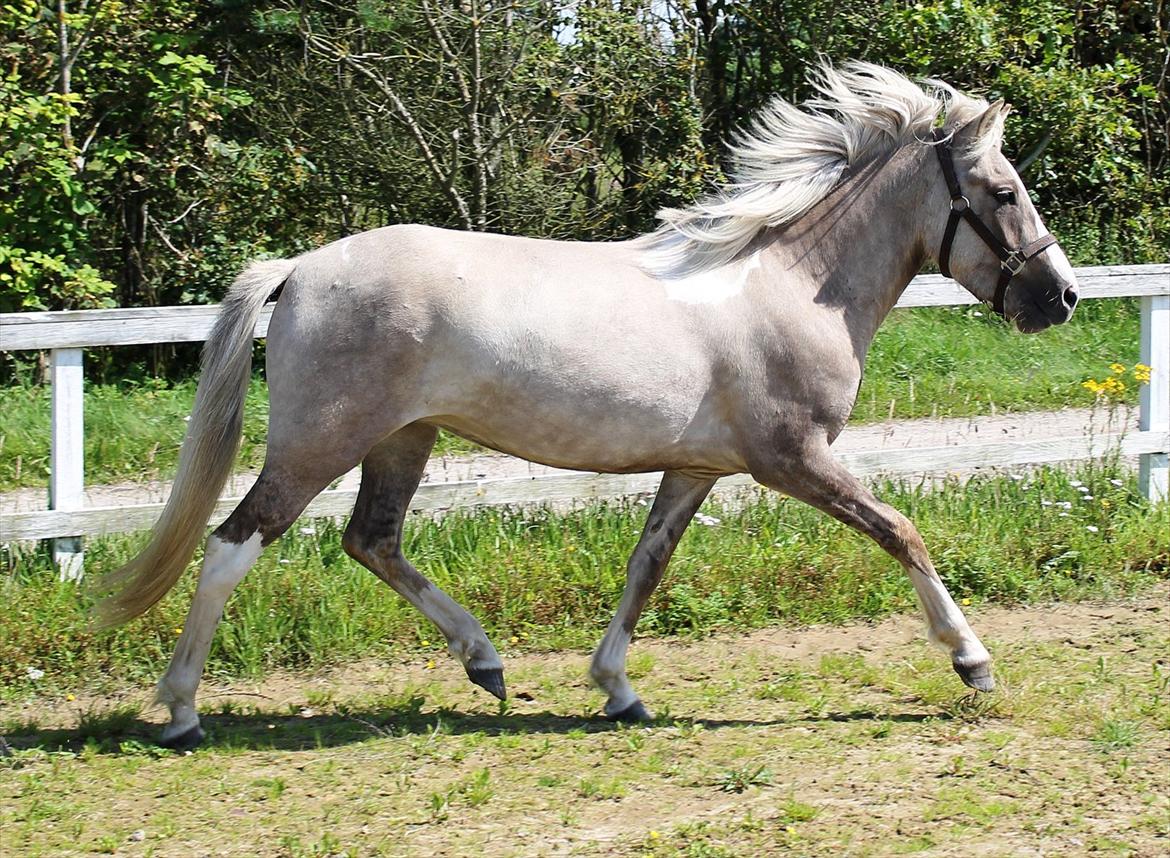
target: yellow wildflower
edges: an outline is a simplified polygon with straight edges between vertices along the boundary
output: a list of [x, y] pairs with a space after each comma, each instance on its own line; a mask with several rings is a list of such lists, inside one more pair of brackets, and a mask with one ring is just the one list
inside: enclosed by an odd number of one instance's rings
[[432, 659], [431, 661], [428, 661], [426, 665], [426, 669], [431, 670], [435, 668], [435, 663]]
[[516, 636], [512, 636], [510, 639], [510, 643], [513, 644], [518, 644], [520, 639]]
[[1110, 370], [1115, 374], [1121, 374], [1126, 371], [1127, 367], [1117, 362], [1115, 362], [1109, 365]]

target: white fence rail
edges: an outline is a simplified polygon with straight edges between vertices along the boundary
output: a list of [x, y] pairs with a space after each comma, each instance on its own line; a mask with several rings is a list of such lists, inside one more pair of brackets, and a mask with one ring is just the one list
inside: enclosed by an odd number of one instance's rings
[[[207, 337], [219, 309], [206, 306], [0, 314], [0, 351], [51, 350], [52, 415], [52, 452], [48, 510], [0, 515], [0, 541], [54, 539], [54, 554], [63, 577], [79, 577], [82, 570], [82, 537], [144, 529], [154, 524], [163, 504], [84, 508], [82, 354], [85, 347], [201, 341]], [[1153, 367], [1150, 384], [1142, 389], [1138, 433], [974, 444], [959, 447], [912, 448], [852, 453], [841, 457], [856, 474], [906, 474], [980, 466], [1006, 466], [1093, 458], [1120, 446], [1123, 455], [1139, 455], [1141, 488], [1152, 500], [1170, 496], [1170, 264], [1079, 268], [1077, 273], [1082, 299], [1141, 296], [1141, 362]], [[658, 475], [559, 474], [547, 476], [422, 485], [411, 508], [429, 510], [478, 505], [503, 505], [592, 499], [655, 491]], [[978, 302], [956, 283], [938, 275], [917, 276], [899, 300], [897, 307], [966, 305]], [[329, 517], [349, 513], [357, 494], [352, 490], [323, 491], [304, 514]], [[213, 520], [225, 516], [240, 499], [221, 499]], [[257, 325], [255, 336], [265, 337], [272, 308], [269, 304]], [[721, 486], [751, 485], [751, 478], [744, 475], [723, 479]]]

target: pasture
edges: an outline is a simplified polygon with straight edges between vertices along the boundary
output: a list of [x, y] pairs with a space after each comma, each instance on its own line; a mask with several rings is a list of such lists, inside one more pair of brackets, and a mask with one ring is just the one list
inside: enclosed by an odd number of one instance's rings
[[[636, 500], [568, 512], [489, 510], [410, 520], [405, 549], [434, 580], [477, 613], [504, 656], [511, 698], [503, 705], [468, 683], [427, 622], [341, 551], [339, 528], [329, 521], [304, 522], [269, 552], [236, 592], [220, 627], [200, 702], [209, 739], [186, 757], [153, 745], [165, 711], [148, 705], [191, 594], [191, 576], [147, 616], [107, 635], [86, 630], [85, 601], [74, 584], [57, 582], [45, 551], [16, 555], [1, 596], [0, 826], [21, 855], [609, 855], [692, 856], [952, 854], [1161, 854], [1170, 832], [1166, 757], [1170, 724], [1166, 570], [1170, 557], [1170, 507], [1143, 501], [1131, 478], [1106, 461], [1071, 471], [1048, 468], [932, 490], [929, 484], [886, 484], [878, 491], [916, 519], [947, 583], [993, 651], [1000, 688], [974, 699], [923, 636], [906, 575], [871, 542], [801, 504], [754, 492], [725, 506], [711, 501], [688, 532], [641, 623], [630, 671], [657, 719], [645, 727], [614, 726], [599, 716], [602, 697], [586, 680], [587, 654], [610, 615], [623, 581], [622, 564], [646, 511]], [[91, 563], [106, 568], [132, 553], [138, 538], [107, 538], [89, 544]]]
[[21, 855], [481, 856], [485, 855], [759, 856], [768, 855], [1162, 855], [1169, 841], [1170, 668], [1165, 583], [1133, 599], [1017, 608], [981, 607], [970, 613], [997, 659], [1000, 688], [993, 696], [968, 697], [941, 656], [923, 646], [917, 617], [901, 616], [876, 624], [723, 633], [698, 642], [641, 641], [630, 666], [660, 715], [651, 726], [617, 727], [597, 717], [598, 695], [585, 683], [585, 653], [533, 654], [504, 645], [513, 697], [505, 707], [466, 683], [455, 665], [420, 652], [396, 661], [369, 660], [330, 670], [208, 684], [202, 699], [210, 738], [186, 757], [159, 750], [151, 742], [161, 713], [141, 711], [147, 688], [123, 684], [117, 692], [7, 701], [2, 710], [9, 747], [0, 763], [0, 828]]

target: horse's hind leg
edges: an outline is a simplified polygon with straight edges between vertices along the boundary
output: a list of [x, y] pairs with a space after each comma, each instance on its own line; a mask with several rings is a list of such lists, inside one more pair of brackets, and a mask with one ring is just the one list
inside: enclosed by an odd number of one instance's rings
[[880, 501], [855, 477], [833, 457], [826, 445], [814, 444], [800, 451], [800, 455], [787, 455], [763, 467], [753, 467], [752, 474], [759, 482], [806, 502], [870, 537], [904, 566], [911, 580], [927, 622], [929, 639], [949, 651], [955, 670], [966, 685], [980, 691], [991, 691], [994, 687], [989, 654], [970, 627], [961, 611], [951, 597], [933, 566], [921, 536], [911, 521], [892, 507]]
[[214, 634], [227, 599], [258, 558], [263, 548], [284, 533], [312, 499], [336, 474], [295, 474], [279, 466], [273, 467], [271, 455], [256, 483], [224, 523], [219, 526], [208, 539], [195, 595], [169, 667], [158, 683], [157, 699], [169, 707], [172, 719], [163, 732], [159, 743], [166, 747], [186, 749], [199, 744], [203, 736], [195, 706], [195, 696]]
[[590, 669], [591, 678], [608, 695], [604, 713], [613, 720], [644, 721], [650, 717], [628, 680], [625, 669], [626, 656], [633, 631], [641, 612], [660, 581], [671, 556], [687, 526], [715, 483], [715, 479], [690, 477], [677, 472], [667, 471], [664, 476], [639, 541], [627, 564], [627, 581], [619, 607], [592, 659]]
[[363, 459], [361, 484], [353, 515], [344, 535], [343, 545], [348, 554], [368, 568], [432, 621], [447, 639], [450, 652], [461, 661], [471, 681], [503, 700], [505, 696], [502, 662], [479, 623], [472, 615], [415, 569], [401, 553], [402, 529], [410, 500], [417, 488], [437, 434], [435, 427], [417, 422], [398, 431], [375, 446]]

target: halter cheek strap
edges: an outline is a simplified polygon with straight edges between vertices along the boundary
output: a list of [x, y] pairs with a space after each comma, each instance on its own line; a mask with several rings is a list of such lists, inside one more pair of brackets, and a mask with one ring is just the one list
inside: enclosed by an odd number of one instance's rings
[[954, 166], [950, 139], [937, 128], [932, 135], [934, 146], [951, 198], [951, 205], [938, 259], [941, 272], [948, 277], [952, 277], [949, 266], [949, 260], [953, 243], [960, 220], [965, 220], [982, 240], [1000, 258], [1001, 270], [992, 301], [994, 312], [1005, 317], [1004, 302], [1010, 280], [1024, 268], [1028, 261], [1058, 241], [1052, 234], [1046, 234], [1016, 249], [1009, 249], [974, 212], [971, 208], [969, 199], [963, 195]]

